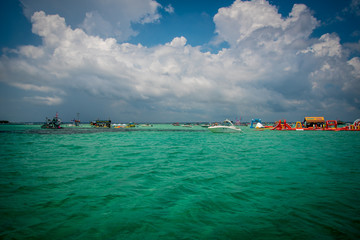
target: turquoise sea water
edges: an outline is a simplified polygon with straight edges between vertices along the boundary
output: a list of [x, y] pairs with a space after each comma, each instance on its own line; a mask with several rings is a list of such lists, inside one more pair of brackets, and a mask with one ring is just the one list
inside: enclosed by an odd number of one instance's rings
[[187, 128], [168, 125], [156, 125], [152, 128], [138, 128], [134, 131], [101, 130], [87, 129], [40, 130], [40, 126], [4, 125], [0, 127], [0, 239], [360, 239], [360, 132], [282, 131], [259, 131], [243, 127], [243, 134], [216, 134], [200, 127]]

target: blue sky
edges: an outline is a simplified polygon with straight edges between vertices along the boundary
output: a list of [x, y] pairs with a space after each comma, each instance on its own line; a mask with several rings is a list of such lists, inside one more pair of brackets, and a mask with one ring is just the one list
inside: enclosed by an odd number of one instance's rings
[[282, 119], [290, 121], [302, 120], [306, 116], [323, 116], [327, 119], [337, 119], [352, 121], [360, 117], [360, 1], [261, 0], [244, 1], [214, 0], [202, 1], [178, 0], [174, 1], [158, 0], [109, 1], [83, 0], [76, 1], [22, 0], [9, 0], [0, 2], [0, 48], [0, 119], [15, 121], [42, 121], [58, 112], [64, 121], [70, 121], [79, 111], [82, 121], [89, 121], [100, 118], [110, 118], [115, 122], [130, 122], [218, 121], [227, 118], [242, 118], [245, 122], [257, 117], [269, 122]]

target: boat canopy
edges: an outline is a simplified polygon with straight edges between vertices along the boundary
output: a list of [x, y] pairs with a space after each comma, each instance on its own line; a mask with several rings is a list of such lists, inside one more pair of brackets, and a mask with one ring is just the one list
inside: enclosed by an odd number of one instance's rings
[[305, 117], [304, 122], [304, 126], [305, 124], [306, 128], [311, 127], [320, 127], [324, 126], [325, 122], [324, 117]]
[[306, 121], [308, 123], [325, 123], [324, 117], [305, 117], [304, 121]]

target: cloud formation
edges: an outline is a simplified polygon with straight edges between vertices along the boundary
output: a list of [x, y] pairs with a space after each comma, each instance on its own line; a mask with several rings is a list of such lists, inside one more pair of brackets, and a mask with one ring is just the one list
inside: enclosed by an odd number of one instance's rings
[[[312, 38], [311, 33], [319, 24], [305, 5], [295, 4], [289, 16], [285, 17], [280, 15], [275, 7], [264, 0], [243, 1], [237, 0], [229, 7], [220, 9], [214, 18], [219, 41], [226, 41], [231, 46], [216, 53], [202, 52], [200, 48], [188, 45], [186, 38], [181, 36], [174, 38], [170, 43], [149, 48], [138, 44], [120, 43], [114, 38], [99, 37], [84, 26], [91, 25], [93, 21], [107, 27], [96, 12], [88, 12], [82, 28], [70, 27], [62, 16], [47, 14], [41, 10], [32, 15], [33, 32], [42, 38], [43, 44], [39, 46], [22, 46], [14, 50], [9, 50], [0, 58], [0, 81], [28, 91], [35, 95], [23, 99], [37, 103], [65, 104], [65, 100], [72, 91], [83, 91], [89, 96], [108, 99], [115, 111], [119, 112], [141, 107], [145, 112], [166, 113], [168, 118], [163, 116], [161, 120], [173, 121], [170, 115], [187, 117], [191, 116], [193, 120], [206, 120], [219, 119], [229, 116], [237, 116], [260, 117], [275, 120], [281, 116], [295, 121], [307, 114], [317, 114], [326, 115], [331, 118], [340, 117], [352, 120], [359, 116], [360, 68], [360, 59], [356, 57], [349, 58], [349, 50], [340, 44], [340, 38], [335, 34], [325, 34], [318, 39]], [[159, 18], [154, 12], [158, 5], [154, 2], [147, 11], [151, 15], [135, 14], [137, 21], [153, 21]], [[114, 31], [109, 24], [108, 31]]]
[[91, 0], [79, 0], [75, 1], [69, 0], [56, 1], [40, 0], [20, 0], [23, 6], [24, 14], [30, 19], [36, 11], [43, 11], [49, 14], [55, 13], [66, 18], [67, 22], [75, 28], [81, 28], [88, 34], [105, 38], [112, 37], [121, 42], [128, 40], [132, 36], [138, 35], [131, 27], [131, 23], [138, 23], [143, 24], [159, 21], [160, 17], [161, 17], [157, 10], [162, 7], [160, 4], [152, 0], [109, 0], [105, 1]]

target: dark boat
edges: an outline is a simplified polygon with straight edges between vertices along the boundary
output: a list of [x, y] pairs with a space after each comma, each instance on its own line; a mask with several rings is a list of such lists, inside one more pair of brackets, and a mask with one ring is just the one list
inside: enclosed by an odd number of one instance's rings
[[61, 120], [58, 116], [58, 113], [56, 113], [56, 115], [52, 120], [48, 118], [46, 118], [46, 122], [41, 126], [41, 128], [52, 129], [59, 129], [63, 128], [61, 126]]
[[92, 125], [94, 127], [107, 128], [111, 128], [111, 120], [95, 120], [97, 121], [93, 121], [89, 124]]
[[73, 119], [72, 121], [75, 127], [76, 125], [77, 127], [80, 126], [79, 112], [78, 114], [77, 112], [77, 119]]

